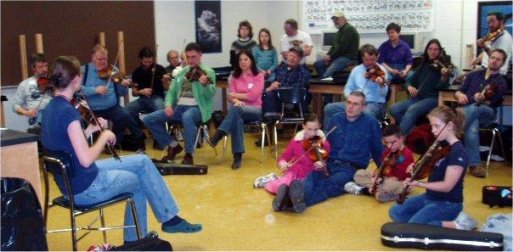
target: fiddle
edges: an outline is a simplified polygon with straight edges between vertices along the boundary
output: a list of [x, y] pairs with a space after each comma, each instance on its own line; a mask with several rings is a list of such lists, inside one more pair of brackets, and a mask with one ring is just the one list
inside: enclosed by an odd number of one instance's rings
[[[94, 114], [93, 112], [87, 104], [85, 97], [82, 93], [78, 96], [74, 96], [72, 100], [69, 102], [76, 108], [79, 113], [82, 119], [88, 123], [99, 127], [100, 128], [100, 132], [103, 132], [103, 129], [97, 118]], [[106, 146], [112, 155], [115, 159], [121, 162], [121, 160], [119, 156], [112, 145], [111, 144], [107, 144]]]
[[[451, 150], [451, 146], [445, 141], [438, 140], [438, 137], [443, 131], [447, 125], [447, 123], [439, 133], [436, 138], [434, 142], [419, 160], [415, 164], [411, 176], [411, 180], [418, 180], [423, 179], [429, 176], [436, 165], [438, 161], [448, 156]], [[405, 201], [406, 197], [409, 193], [409, 185], [407, 185], [397, 199], [397, 203], [401, 204]]]
[[385, 72], [376, 64], [371, 68], [369, 70], [368, 68], [365, 74], [365, 78], [371, 79], [372, 81], [376, 82], [377, 78], [381, 77], [383, 80], [383, 84], [381, 85], [384, 85], [386, 80], [385, 78], [386, 76]]
[[480, 93], [480, 96], [483, 98], [478, 102], [476, 102], [476, 106], [481, 106], [479, 105], [483, 104], [493, 96], [497, 91], [498, 87], [497, 85], [489, 84], [487, 85], [486, 85]]
[[[308, 156], [308, 158], [314, 162], [320, 161], [324, 161], [323, 162], [327, 160], [329, 154], [327, 150], [323, 148], [323, 140], [324, 139], [319, 136], [315, 136], [309, 139], [304, 139], [302, 143], [302, 146]], [[329, 176], [327, 169], [324, 169], [324, 173]]]
[[373, 186], [370, 193], [374, 194], [376, 193], [377, 187], [381, 182], [381, 180], [380, 179], [391, 174], [392, 171], [397, 159], [400, 155], [399, 156], [399, 151], [393, 152], [390, 151], [383, 159], [383, 161], [380, 166], [376, 171], [376, 178], [373, 184]]
[[494, 41], [500, 36], [503, 34], [503, 30], [501, 29], [497, 29], [496, 31], [488, 33], [482, 40], [483, 43], [489, 41], [493, 42]]
[[[453, 72], [454, 66], [451, 62], [449, 57], [446, 56], [444, 51], [443, 50], [439, 57], [431, 61], [430, 65], [428, 66], [432, 69], [436, 71], [440, 71], [444, 77], [448, 76]], [[442, 70], [445, 69], [448, 71], [445, 73], [443, 73]]]
[[[187, 79], [192, 82], [193, 81], [199, 81], [199, 79], [202, 75], [206, 75], [208, 76], [206, 72], [198, 66], [193, 66], [195, 67], [191, 67], [185, 76], [186, 78]], [[213, 83], [209, 76], [208, 79], [209, 83]]]
[[117, 84], [121, 84], [123, 82], [122, 81], [126, 80], [130, 82], [130, 87], [132, 87], [137, 86], [137, 85], [133, 83], [126, 77], [125, 73], [118, 71], [116, 72], [114, 68], [110, 65], [107, 66], [107, 67], [103, 69], [98, 71], [98, 76], [103, 79], [110, 79], [113, 83]]

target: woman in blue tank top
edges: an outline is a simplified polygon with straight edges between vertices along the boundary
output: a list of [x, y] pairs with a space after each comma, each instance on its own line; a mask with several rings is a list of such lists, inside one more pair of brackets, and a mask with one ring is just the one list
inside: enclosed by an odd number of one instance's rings
[[[80, 73], [80, 64], [74, 56], [60, 56], [51, 64], [49, 85], [54, 89], [54, 98], [42, 113], [47, 117], [42, 120], [42, 143], [45, 149], [52, 151], [66, 151], [72, 155], [75, 169], [71, 183], [76, 205], [87, 205], [106, 200], [122, 193], [131, 193], [136, 206], [142, 234], [147, 235], [147, 201], [161, 224], [163, 232], [183, 232], [188, 233], [199, 232], [203, 227], [199, 224], [191, 224], [178, 216], [178, 207], [170, 191], [149, 157], [145, 155], [133, 155], [121, 157], [120, 161], [113, 158], [97, 160], [106, 145], [116, 143], [116, 138], [112, 131], [106, 129], [102, 132], [94, 145], [89, 146], [86, 138], [101, 128], [90, 123], [84, 131], [81, 126], [79, 113], [70, 102], [74, 93], [81, 89], [82, 77]], [[124, 234], [125, 243], [138, 239], [134, 229], [127, 229]], [[127, 205], [125, 216], [125, 225], [133, 225], [133, 221]], [[62, 182], [62, 178], [55, 176], [56, 183], [61, 191], [65, 191], [65, 187]], [[102, 118], [97, 118], [100, 124], [104, 129], [108, 122]]]

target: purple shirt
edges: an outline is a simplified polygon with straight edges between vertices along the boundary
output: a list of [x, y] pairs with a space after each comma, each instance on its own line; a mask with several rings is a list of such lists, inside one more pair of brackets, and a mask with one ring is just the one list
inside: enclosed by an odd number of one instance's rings
[[399, 42], [397, 46], [393, 47], [391, 42], [388, 40], [381, 44], [378, 50], [379, 54], [378, 63], [395, 64], [408, 65], [412, 64], [412, 56], [411, 51], [407, 43], [401, 40]]
[[475, 102], [474, 97], [475, 94], [482, 91], [485, 86], [490, 85], [493, 87], [496, 87], [496, 91], [494, 93], [491, 98], [487, 99], [490, 101], [490, 107], [497, 107], [501, 105], [503, 98], [506, 93], [506, 82], [503, 76], [499, 73], [493, 74], [488, 77], [488, 79], [485, 79], [486, 69], [485, 69], [472, 72], [466, 77], [464, 82], [459, 91], [467, 95], [468, 99], [468, 104], [471, 104]]

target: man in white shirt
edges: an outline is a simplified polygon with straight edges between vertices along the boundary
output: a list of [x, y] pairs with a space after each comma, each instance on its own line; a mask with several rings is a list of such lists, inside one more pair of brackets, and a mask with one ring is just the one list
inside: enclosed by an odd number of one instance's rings
[[481, 64], [481, 66], [486, 68], [488, 64], [489, 53], [495, 49], [499, 48], [505, 51], [507, 55], [507, 59], [505, 60], [505, 64], [501, 67], [500, 72], [502, 74], [506, 74], [509, 64], [508, 62], [510, 61], [512, 52], [512, 42], [513, 44], [512, 36], [504, 26], [504, 15], [500, 12], [490, 12], [487, 16], [487, 20], [489, 28], [489, 34], [497, 33], [498, 35], [490, 39], [487, 36], [476, 41], [477, 46], [485, 50], [477, 58], [472, 61], [472, 65]]
[[287, 19], [284, 24], [285, 34], [282, 35], [281, 40], [281, 53], [283, 62], [287, 63], [287, 54], [289, 53], [289, 49], [293, 47], [299, 47], [303, 49], [303, 53], [304, 55], [300, 63], [301, 64], [306, 64], [306, 57], [312, 53], [313, 43], [310, 35], [304, 31], [298, 30], [298, 24], [296, 20], [292, 19]]

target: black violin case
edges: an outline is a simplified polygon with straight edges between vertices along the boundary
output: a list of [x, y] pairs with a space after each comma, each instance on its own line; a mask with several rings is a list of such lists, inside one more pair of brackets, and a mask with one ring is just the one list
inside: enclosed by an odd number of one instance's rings
[[204, 165], [187, 165], [171, 163], [158, 161], [156, 160], [152, 160], [161, 175], [206, 175], [208, 172], [208, 166]]
[[384, 224], [381, 228], [381, 240], [383, 245], [396, 248], [415, 248], [429, 250], [463, 250], [482, 251], [486, 250], [493, 251], [503, 251], [503, 235], [498, 233], [471, 231], [460, 230], [420, 224], [398, 223], [391, 222]]

